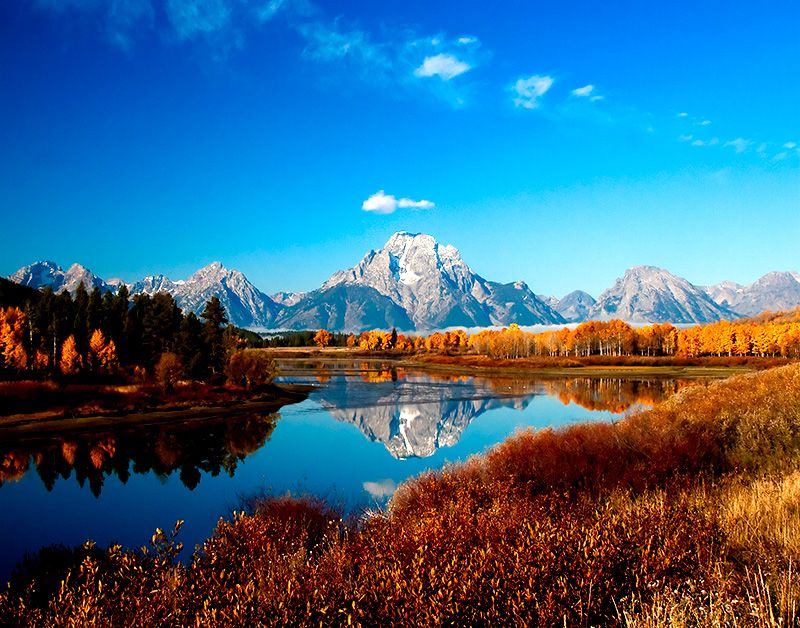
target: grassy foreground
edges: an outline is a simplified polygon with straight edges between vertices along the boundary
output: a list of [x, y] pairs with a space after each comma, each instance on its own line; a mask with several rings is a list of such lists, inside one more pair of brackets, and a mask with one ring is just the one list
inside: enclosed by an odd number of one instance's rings
[[614, 424], [584, 424], [563, 429], [519, 433], [483, 456], [403, 483], [386, 510], [344, 522], [336, 511], [314, 498], [274, 498], [255, 501], [248, 510], [222, 522], [186, 565], [175, 561], [179, 547], [173, 536], [157, 530], [150, 547], [135, 551], [92, 547], [44, 552], [17, 574], [0, 598], [0, 622], [33, 625], [441, 625], [693, 625], [798, 626], [800, 594], [796, 571], [800, 555], [800, 365], [792, 365], [684, 389], [654, 409], [629, 416]]

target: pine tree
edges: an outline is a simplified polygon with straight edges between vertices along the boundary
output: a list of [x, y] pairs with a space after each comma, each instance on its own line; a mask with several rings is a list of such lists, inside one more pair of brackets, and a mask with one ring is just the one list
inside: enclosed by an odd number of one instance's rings
[[201, 316], [204, 320], [204, 338], [208, 352], [209, 360], [209, 364], [212, 374], [218, 374], [222, 373], [224, 368], [226, 355], [224, 342], [222, 325], [228, 322], [224, 308], [217, 297], [213, 296], [207, 301]]

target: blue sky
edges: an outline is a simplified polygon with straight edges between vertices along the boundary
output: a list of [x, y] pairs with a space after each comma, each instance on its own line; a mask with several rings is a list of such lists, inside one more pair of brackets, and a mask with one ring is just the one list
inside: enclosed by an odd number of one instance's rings
[[337, 269], [351, 265], [398, 230], [423, 231], [458, 247], [472, 268], [490, 280], [525, 280], [538, 293], [561, 295], [577, 287], [596, 295], [632, 264], [658, 264], [699, 284], [729, 279], [748, 283], [769, 270], [800, 270], [800, 39], [800, 6], [795, 2], [511, 2], [499, 4], [464, 2], [329, 2], [298, 0], [24, 0], [0, 3], [0, 210], [5, 220], [0, 274], [39, 259], [82, 263], [101, 276], [131, 280], [160, 271], [178, 279], [214, 259], [241, 270], [263, 291], [313, 289]]

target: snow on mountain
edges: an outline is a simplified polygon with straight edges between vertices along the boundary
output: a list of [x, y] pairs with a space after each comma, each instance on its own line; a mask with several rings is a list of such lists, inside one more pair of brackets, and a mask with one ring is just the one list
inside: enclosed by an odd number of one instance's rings
[[296, 304], [306, 296], [307, 296], [308, 292], [299, 292], [281, 291], [270, 295], [270, 298], [279, 305], [285, 307], [290, 307]]
[[50, 287], [55, 292], [67, 291], [74, 293], [78, 286], [82, 283], [88, 292], [97, 287], [103, 291], [116, 290], [80, 264], [73, 264], [66, 272], [53, 261], [39, 261], [21, 268], [9, 277], [10, 281], [35, 288]]
[[706, 293], [715, 301], [732, 309], [741, 314], [748, 316], [753, 316], [765, 311], [774, 311], [789, 310], [800, 306], [800, 274], [792, 272], [769, 272], [751, 284], [744, 286], [728, 281], [705, 288]]
[[595, 320], [608, 320], [617, 318], [636, 323], [670, 322], [675, 323], [702, 323], [739, 317], [735, 312], [716, 303], [701, 289], [663, 269], [651, 266], [637, 266], [626, 271], [622, 277], [616, 280], [614, 286], [604, 291], [588, 313], [588, 318]]
[[281, 307], [254, 286], [240, 271], [226, 268], [219, 262], [214, 262], [200, 269], [183, 282], [172, 282], [164, 277], [162, 281], [163, 289], [171, 293], [180, 307], [185, 311], [192, 311], [200, 315], [207, 301], [213, 296], [218, 297], [225, 309], [230, 322], [240, 327], [269, 326], [275, 318]]
[[595, 305], [596, 301], [591, 295], [581, 290], [575, 290], [557, 301], [553, 309], [557, 312], [568, 322], [579, 322], [586, 321], [592, 307]]
[[709, 286], [701, 286], [700, 288], [713, 300], [717, 303], [725, 307], [735, 309], [735, 306], [741, 299], [744, 286], [732, 281], [724, 281], [717, 284]]
[[[131, 295], [142, 294], [152, 295], [161, 291], [170, 293], [182, 309], [200, 314], [209, 298], [216, 295], [225, 307], [229, 320], [237, 326], [270, 326], [281, 307], [253, 286], [240, 271], [227, 269], [217, 261], [199, 270], [186, 280], [173, 281], [163, 275], [153, 275], [127, 286]], [[119, 280], [105, 282], [83, 266], [74, 263], [66, 272], [53, 262], [43, 261], [21, 268], [8, 278], [14, 282], [37, 288], [48, 286], [57, 292], [67, 290], [73, 294], [81, 282], [90, 292], [95, 285], [102, 290], [115, 291], [124, 283]]]
[[524, 283], [502, 284], [487, 281], [472, 271], [463, 260], [455, 247], [440, 244], [430, 235], [399, 232], [392, 235], [381, 250], [369, 252], [354, 268], [334, 273], [322, 286], [323, 291], [342, 285], [358, 285], [372, 288], [404, 309], [418, 330], [426, 330], [455, 326], [475, 326], [500, 325], [516, 322], [523, 324], [563, 322], [561, 318], [534, 295]]
[[128, 287], [131, 294], [146, 294], [151, 295], [163, 291], [172, 294], [178, 289], [178, 285], [162, 274], [148, 276]]

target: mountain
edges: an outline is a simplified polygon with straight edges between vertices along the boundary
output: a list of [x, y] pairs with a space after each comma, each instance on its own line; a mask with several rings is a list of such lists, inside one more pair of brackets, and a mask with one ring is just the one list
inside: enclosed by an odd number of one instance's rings
[[[202, 311], [207, 300], [216, 295], [225, 307], [230, 322], [241, 327], [269, 327], [282, 307], [257, 289], [240, 271], [227, 269], [218, 261], [200, 269], [186, 280], [174, 281], [163, 275], [149, 276], [133, 284], [127, 285], [131, 296], [138, 294], [154, 294], [161, 291], [170, 293], [184, 312], [192, 311], [199, 315]], [[105, 291], [116, 291], [123, 282], [116, 280], [106, 282], [81, 265], [73, 264], [66, 272], [52, 261], [42, 261], [22, 268], [9, 277], [11, 281], [37, 289], [48, 286], [57, 292], [66, 290], [73, 293], [82, 282], [89, 291], [95, 286]]]
[[712, 300], [702, 289], [693, 285], [686, 280], [676, 276], [663, 269], [651, 266], [637, 266], [626, 271], [622, 277], [616, 280], [615, 285], [604, 291], [588, 312], [588, 319], [607, 320], [618, 318], [629, 322], [640, 323], [670, 322], [678, 324], [703, 323], [726, 319], [739, 318], [736, 313]]
[[707, 294], [718, 303], [727, 306], [739, 313], [748, 316], [754, 316], [764, 311], [776, 311], [789, 310], [800, 306], [800, 280], [797, 273], [787, 272], [769, 272], [751, 284], [744, 286], [731, 282], [725, 282], [704, 288]]
[[162, 274], [148, 276], [128, 287], [131, 294], [145, 294], [152, 295], [162, 291], [174, 294], [181, 282], [172, 282], [169, 278]]
[[324, 292], [338, 286], [361, 286], [371, 288], [402, 308], [407, 314], [416, 329], [428, 330], [453, 326], [477, 326], [502, 325], [514, 322], [525, 324], [564, 322], [560, 316], [545, 304], [522, 282], [503, 284], [487, 281], [472, 271], [463, 260], [455, 247], [440, 244], [430, 235], [399, 232], [392, 235], [381, 250], [368, 252], [354, 268], [334, 273], [320, 288]]
[[557, 312], [568, 322], [580, 322], [585, 321], [596, 301], [591, 295], [581, 290], [574, 290], [555, 303], [553, 309]]
[[82, 282], [87, 291], [92, 291], [94, 287], [99, 287], [102, 291], [115, 290], [80, 264], [73, 264], [66, 272], [53, 261], [39, 261], [21, 268], [9, 277], [10, 281], [37, 289], [44, 287], [50, 287], [55, 292], [68, 291], [73, 293]]
[[414, 329], [414, 325], [403, 308], [373, 288], [357, 285], [338, 285], [325, 289], [319, 289], [308, 294], [293, 306], [284, 309], [274, 322], [274, 327], [278, 329], [324, 329], [357, 332], [379, 328], [396, 328], [402, 331]]
[[279, 305], [285, 307], [290, 307], [296, 304], [308, 294], [307, 292], [293, 292], [281, 291], [270, 295], [270, 298]]
[[744, 286], [732, 281], [724, 281], [711, 286], [701, 286], [701, 288], [712, 300], [721, 305], [733, 309], [740, 300], [743, 292]]
[[219, 262], [214, 262], [200, 269], [184, 281], [172, 282], [166, 278], [160, 281], [163, 289], [171, 293], [180, 307], [185, 311], [192, 311], [198, 314], [202, 312], [207, 301], [213, 296], [218, 297], [225, 308], [229, 321], [237, 326], [244, 327], [270, 326], [281, 307], [254, 286], [240, 271], [226, 268]]

